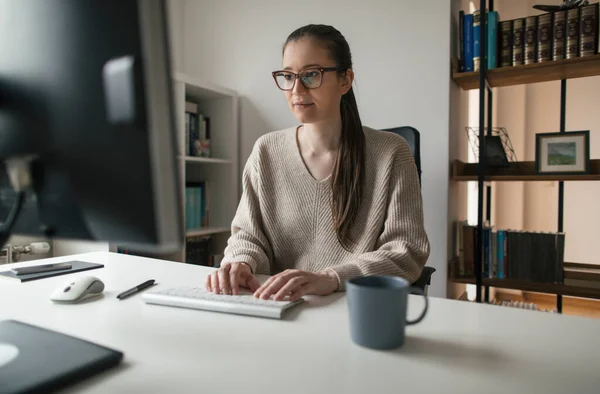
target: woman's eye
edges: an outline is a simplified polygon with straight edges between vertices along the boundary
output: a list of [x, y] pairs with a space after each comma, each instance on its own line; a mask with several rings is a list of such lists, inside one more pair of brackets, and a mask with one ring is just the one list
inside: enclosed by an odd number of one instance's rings
[[305, 73], [305, 77], [310, 78], [314, 78], [318, 76], [319, 72], [317, 71], [308, 71]]
[[294, 76], [289, 74], [284, 74], [283, 76], [285, 80], [289, 81], [293, 80]]

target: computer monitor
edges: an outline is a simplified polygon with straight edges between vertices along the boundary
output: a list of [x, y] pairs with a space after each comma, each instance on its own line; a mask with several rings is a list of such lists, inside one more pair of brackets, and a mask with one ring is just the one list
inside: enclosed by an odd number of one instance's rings
[[0, 0], [0, 162], [24, 165], [11, 181], [3, 165], [0, 178], [0, 221], [5, 223], [16, 201], [14, 188], [21, 182], [29, 186], [22, 208], [11, 229], [12, 233], [68, 239], [102, 240], [147, 252], [173, 252], [183, 243], [181, 204], [176, 152], [176, 129], [173, 105], [166, 6], [163, 0]]

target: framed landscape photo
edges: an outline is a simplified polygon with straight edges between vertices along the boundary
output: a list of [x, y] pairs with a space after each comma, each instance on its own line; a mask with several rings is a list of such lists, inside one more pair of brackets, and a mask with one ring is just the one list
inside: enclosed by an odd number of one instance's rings
[[536, 134], [536, 154], [535, 165], [536, 173], [541, 175], [566, 174], [584, 174], [589, 173], [589, 130], [560, 133], [546, 133]]

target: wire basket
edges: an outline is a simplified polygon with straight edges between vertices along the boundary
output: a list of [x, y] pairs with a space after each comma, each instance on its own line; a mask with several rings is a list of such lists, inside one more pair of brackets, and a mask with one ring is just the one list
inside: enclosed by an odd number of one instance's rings
[[[507, 132], [506, 128], [502, 127], [492, 127], [491, 131], [491, 135], [500, 137], [501, 142], [507, 157], [509, 163], [518, 163], [516, 155]], [[476, 162], [479, 162], [479, 127], [469, 127], [465, 127], [465, 128], [470, 146], [473, 152], [474, 156]], [[484, 128], [486, 137], [488, 134], [488, 127]]]

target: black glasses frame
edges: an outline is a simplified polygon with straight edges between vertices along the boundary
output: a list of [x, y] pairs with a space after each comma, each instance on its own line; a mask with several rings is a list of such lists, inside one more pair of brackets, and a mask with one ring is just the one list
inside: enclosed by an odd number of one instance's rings
[[[299, 74], [302, 72], [312, 70], [319, 70], [323, 74], [326, 72], [339, 71], [339, 68], [335, 67], [312, 67], [302, 70], [298, 73], [294, 73], [288, 70], [281, 70], [273, 71], [272, 74], [274, 80], [277, 86], [280, 90], [287, 91], [291, 91], [295, 86], [296, 81], [300, 80], [303, 86], [307, 89], [315, 89], [320, 88], [323, 82], [323, 78], [321, 78], [319, 86], [315, 87], [310, 87], [306, 86]], [[279, 73], [285, 73], [289, 74], [294, 75], [294, 80], [293, 84], [290, 89], [284, 89], [278, 84], [276, 75]]]

